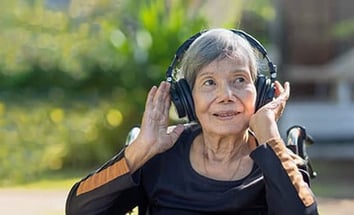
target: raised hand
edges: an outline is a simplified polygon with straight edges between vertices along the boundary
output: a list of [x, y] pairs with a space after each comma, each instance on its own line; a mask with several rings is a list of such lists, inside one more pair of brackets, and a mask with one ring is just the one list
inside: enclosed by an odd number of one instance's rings
[[148, 160], [157, 154], [165, 151], [169, 149], [173, 146], [184, 129], [183, 125], [178, 125], [173, 128], [171, 132], [169, 132], [168, 125], [170, 104], [171, 104], [169, 95], [170, 89], [170, 84], [166, 82], [162, 82], [158, 88], [156, 86], [152, 87], [148, 94], [145, 106], [145, 109], [142, 121], [140, 133], [130, 146], [126, 148], [125, 156], [132, 171], [133, 171], [140, 167]]
[[255, 133], [258, 140], [260, 144], [267, 142], [270, 138], [280, 137], [278, 129], [276, 122], [278, 121], [282, 114], [284, 110], [285, 106], [290, 94], [290, 84], [287, 82], [284, 83], [284, 88], [277, 80], [275, 83], [275, 94], [276, 96], [274, 100], [265, 105], [261, 108], [251, 117], [250, 122], [250, 126], [251, 130]]

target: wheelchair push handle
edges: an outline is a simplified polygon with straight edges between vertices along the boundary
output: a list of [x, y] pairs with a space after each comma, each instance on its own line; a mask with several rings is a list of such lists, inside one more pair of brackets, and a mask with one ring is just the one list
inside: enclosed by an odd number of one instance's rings
[[293, 152], [301, 157], [306, 163], [307, 169], [311, 178], [315, 178], [318, 174], [313, 170], [311, 162], [309, 157], [307, 153], [306, 147], [310, 145], [314, 144], [314, 142], [313, 138], [309, 135], [307, 133], [305, 128], [301, 126], [297, 125], [290, 127], [287, 131], [287, 139], [286, 146]]

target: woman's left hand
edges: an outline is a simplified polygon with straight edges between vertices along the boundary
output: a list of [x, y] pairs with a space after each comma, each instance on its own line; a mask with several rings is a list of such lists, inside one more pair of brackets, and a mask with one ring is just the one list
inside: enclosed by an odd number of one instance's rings
[[289, 98], [290, 94], [290, 86], [289, 82], [285, 82], [284, 84], [284, 88], [278, 81], [275, 81], [275, 99], [267, 104], [263, 107], [261, 109], [271, 110], [274, 114], [274, 118], [277, 122], [278, 121], [282, 114], [285, 108], [286, 103]]
[[271, 138], [280, 137], [277, 125], [276, 123], [280, 118], [285, 108], [285, 106], [290, 94], [290, 86], [289, 82], [284, 82], [284, 87], [277, 81], [275, 81], [275, 99], [262, 107], [251, 117], [250, 122], [250, 127], [252, 131], [256, 134], [257, 138], [260, 143], [264, 143]]

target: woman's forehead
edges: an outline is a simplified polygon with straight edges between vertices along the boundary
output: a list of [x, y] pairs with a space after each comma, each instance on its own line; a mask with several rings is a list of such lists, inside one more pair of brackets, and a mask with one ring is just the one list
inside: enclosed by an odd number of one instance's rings
[[251, 73], [249, 69], [249, 60], [244, 56], [237, 58], [230, 58], [226, 57], [221, 59], [217, 59], [208, 64], [201, 68], [199, 72], [198, 71], [197, 76], [202, 76], [210, 74], [211, 75], [218, 72], [223, 71], [232, 72], [230, 73], [238, 72]]

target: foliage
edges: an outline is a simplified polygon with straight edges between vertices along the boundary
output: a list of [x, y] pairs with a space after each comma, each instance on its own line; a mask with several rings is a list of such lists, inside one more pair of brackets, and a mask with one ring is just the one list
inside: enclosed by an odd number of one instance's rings
[[36, 98], [32, 97], [30, 100], [26, 100], [19, 103], [15, 95], [10, 95], [14, 98], [7, 99], [7, 103], [1, 102], [1, 112], [0, 121], [1, 123], [0, 138], [2, 145], [0, 149], [0, 156], [6, 159], [1, 159], [1, 168], [0, 176], [3, 180], [3, 183], [18, 182], [23, 182], [35, 179], [42, 171], [49, 170], [56, 170], [61, 169], [65, 165], [73, 168], [93, 165], [93, 162], [97, 162], [104, 157], [112, 153], [107, 145], [109, 141], [115, 144], [115, 152], [124, 139], [118, 141], [119, 135], [112, 139], [113, 134], [123, 121], [122, 112], [118, 109], [116, 104], [110, 100], [98, 98], [82, 99], [76, 99], [54, 102], [50, 99]]
[[177, 0], [141, 0], [137, 1], [117, 0], [2, 0], [0, 10], [0, 25], [2, 30], [0, 36], [0, 150], [1, 164], [0, 177], [3, 184], [32, 181], [48, 170], [59, 171], [65, 168], [93, 168], [109, 158], [121, 148], [129, 129], [134, 125], [140, 123], [147, 91], [153, 85], [164, 79], [166, 69], [177, 47], [193, 33], [208, 27], [205, 15], [195, 10], [202, 7], [203, 1]]
[[95, 167], [118, 151], [124, 142], [127, 131], [134, 125], [140, 122], [147, 90], [153, 85], [163, 80], [165, 71], [177, 46], [193, 32], [198, 31], [205, 23], [199, 15], [186, 16], [184, 6], [189, 1], [136, 1], [92, 0], [60, 1], [48, 0], [18, 1], [4, 0], [0, 10], [2, 33], [0, 37], [0, 95], [0, 138], [2, 147], [0, 148], [1, 166], [0, 176], [3, 184], [35, 180], [43, 171], [67, 168], [78, 168]]
[[[192, 31], [197, 31], [204, 24], [201, 18], [193, 16], [189, 17], [185, 16], [183, 7], [187, 1], [170, 1], [169, 5], [162, 0], [150, 1], [123, 1], [107, 0], [103, 1], [95, 0], [88, 1], [78, 0], [69, 2], [64, 6], [51, 6], [50, 2], [64, 2], [51, 0], [21, 1], [14, 2], [6, 0], [4, 10], [3, 28], [5, 27], [0, 38], [0, 63], [1, 85], [3, 89], [22, 88], [48, 89], [54, 86], [65, 88], [82, 89], [93, 88], [110, 91], [112, 86], [119, 85], [124, 88], [132, 88], [137, 81], [145, 87], [162, 78], [163, 66], [168, 64], [166, 56], [171, 56], [178, 44]], [[146, 79], [136, 78], [142, 76], [146, 76]]]

